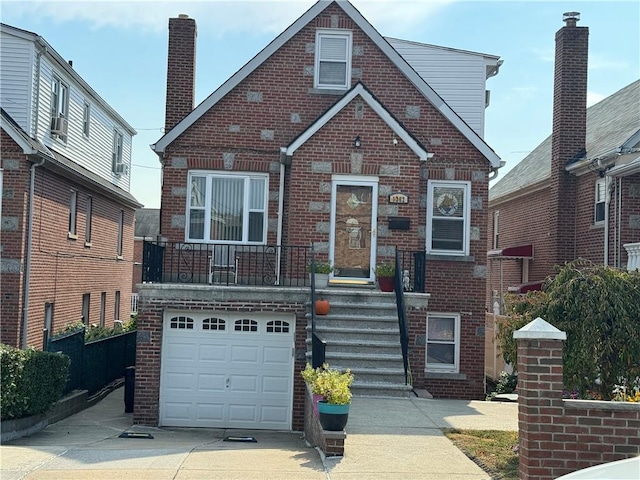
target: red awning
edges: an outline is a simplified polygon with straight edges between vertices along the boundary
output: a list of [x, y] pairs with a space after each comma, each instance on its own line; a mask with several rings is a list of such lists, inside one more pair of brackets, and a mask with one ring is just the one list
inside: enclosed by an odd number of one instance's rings
[[524, 259], [533, 259], [533, 244], [528, 244], [500, 249], [490, 250], [487, 254], [488, 257], [493, 258], [501, 258]]

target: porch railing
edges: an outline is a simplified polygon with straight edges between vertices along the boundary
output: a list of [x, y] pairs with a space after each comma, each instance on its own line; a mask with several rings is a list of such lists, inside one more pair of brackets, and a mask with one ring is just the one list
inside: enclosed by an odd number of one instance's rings
[[310, 293], [311, 303], [310, 307], [311, 313], [311, 331], [312, 353], [311, 363], [313, 368], [317, 368], [321, 366], [325, 363], [326, 353], [326, 341], [319, 336], [316, 331], [316, 322], [315, 303], [316, 299], [315, 284], [315, 252], [312, 245], [311, 249], [310, 276]]
[[[401, 349], [402, 352], [406, 384], [412, 384], [412, 378], [408, 355], [408, 348], [409, 338], [406, 314], [406, 308], [404, 300], [404, 292], [407, 287], [406, 274], [407, 268], [407, 264], [401, 262], [402, 255], [396, 248], [395, 261], [395, 270], [394, 287], [398, 317], [400, 335]], [[422, 276], [424, 277], [424, 272]]]
[[273, 285], [307, 287], [311, 285], [306, 266], [311, 262], [311, 246], [242, 245], [229, 243], [221, 244], [207, 244], [176, 242], [163, 242], [145, 241], [143, 247], [142, 281], [146, 283], [184, 283], [228, 285], [273, 286]]

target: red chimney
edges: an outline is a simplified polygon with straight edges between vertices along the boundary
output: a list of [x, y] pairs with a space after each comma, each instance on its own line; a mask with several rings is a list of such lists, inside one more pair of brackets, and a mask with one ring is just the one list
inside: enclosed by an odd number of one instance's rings
[[181, 13], [177, 18], [169, 18], [169, 27], [166, 104], [165, 119], [165, 133], [175, 126], [180, 120], [193, 110], [195, 97], [195, 62], [197, 30], [195, 20]]
[[556, 244], [554, 255], [556, 265], [575, 259], [576, 178], [566, 171], [566, 166], [570, 163], [584, 157], [586, 150], [586, 111], [588, 48], [588, 28], [575, 26], [580, 17], [578, 12], [569, 12], [562, 15], [566, 25], [556, 33], [552, 143], [551, 160], [550, 224], [551, 228], [550, 235], [554, 236]]

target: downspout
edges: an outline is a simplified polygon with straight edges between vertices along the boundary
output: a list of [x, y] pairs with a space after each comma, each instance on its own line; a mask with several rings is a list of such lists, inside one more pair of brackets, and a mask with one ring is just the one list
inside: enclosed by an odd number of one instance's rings
[[21, 348], [26, 349], [28, 345], [28, 317], [29, 295], [30, 281], [31, 259], [31, 254], [33, 235], [33, 223], [34, 201], [36, 167], [42, 166], [45, 162], [45, 158], [41, 157], [40, 163], [32, 163], [30, 170], [29, 205], [27, 233], [26, 258], [23, 291], [22, 328], [21, 337]]
[[285, 153], [281, 153], [279, 180], [278, 212], [277, 237], [276, 243], [277, 249], [277, 268], [276, 285], [280, 284], [281, 261], [282, 255], [282, 235], [283, 229], [284, 193], [285, 171], [285, 162], [287, 158]]
[[604, 227], [604, 252], [603, 265], [608, 267], [609, 245], [609, 209], [611, 197], [611, 193], [610, 188], [611, 188], [610, 177], [609, 175], [605, 175], [605, 190]]
[[504, 167], [506, 165], [506, 161], [502, 160], [501, 159], [499, 167], [492, 167], [489, 174], [488, 179], [489, 181], [493, 180], [498, 177], [497, 176], [500, 168]]

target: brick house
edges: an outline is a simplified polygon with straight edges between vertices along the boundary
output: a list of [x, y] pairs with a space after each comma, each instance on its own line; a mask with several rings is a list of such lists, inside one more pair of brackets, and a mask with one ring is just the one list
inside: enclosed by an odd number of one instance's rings
[[489, 269], [487, 285], [489, 310], [500, 307], [501, 294], [509, 289], [518, 293], [540, 288], [541, 282], [552, 273], [554, 266], [579, 258], [614, 267], [634, 269], [640, 267], [640, 80], [634, 82], [596, 104], [586, 109], [588, 49], [588, 27], [577, 27], [578, 17], [565, 14], [566, 25], [557, 32], [554, 88], [553, 133], [491, 188], [489, 194]]
[[132, 136], [136, 133], [74, 70], [44, 39], [36, 34], [1, 23], [0, 64], [0, 88], [2, 92], [1, 131], [2, 200], [1, 261], [2, 280], [0, 310], [2, 320], [1, 341], [12, 346], [42, 348], [48, 335], [82, 319], [85, 323], [112, 326], [115, 320], [128, 320], [133, 250], [133, 212], [140, 205], [129, 192], [131, 147]]
[[[146, 245], [139, 305], [135, 422], [179, 426], [303, 429], [304, 389], [299, 373], [311, 355], [316, 319], [308, 307], [311, 291], [305, 267], [312, 258], [333, 264], [329, 286], [319, 292], [331, 301], [332, 311], [319, 325], [326, 340], [326, 359], [332, 366], [352, 369], [356, 375], [355, 393], [407, 394], [413, 387], [441, 397], [476, 398], [483, 397], [484, 313], [488, 181], [502, 162], [483, 140], [486, 79], [499, 72], [499, 57], [382, 37], [348, 1], [319, 1], [206, 99], [193, 108], [196, 22], [184, 15], [169, 20], [166, 133], [153, 147], [164, 167], [159, 231], [164, 241]], [[396, 252], [402, 253], [397, 269], [406, 281], [407, 353], [402, 355], [395, 296], [375, 290], [374, 266], [396, 260]], [[451, 81], [446, 59], [454, 61], [462, 83], [469, 82], [472, 100], [465, 102]], [[399, 370], [386, 364], [399, 358], [401, 386], [392, 383]], [[402, 374], [403, 356], [409, 362], [411, 375]], [[370, 323], [360, 331], [356, 325], [369, 319]]]

